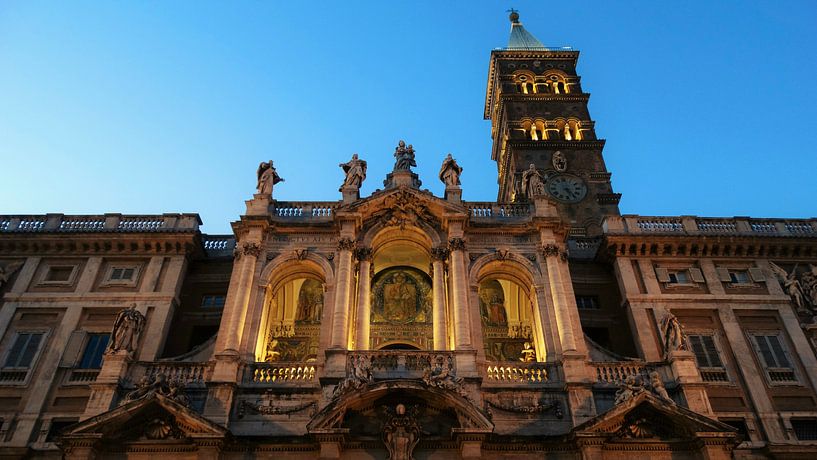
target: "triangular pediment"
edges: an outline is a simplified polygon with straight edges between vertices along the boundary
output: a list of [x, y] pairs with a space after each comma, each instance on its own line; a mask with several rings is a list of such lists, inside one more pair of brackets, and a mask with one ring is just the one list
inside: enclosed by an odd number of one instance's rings
[[371, 219], [376, 218], [395, 226], [415, 225], [419, 222], [424, 222], [431, 225], [443, 222], [446, 217], [459, 214], [463, 218], [467, 218], [467, 208], [461, 203], [456, 203], [434, 196], [430, 191], [423, 191], [409, 187], [399, 187], [376, 192], [370, 196], [340, 208], [336, 211], [339, 215], [344, 212], [357, 213], [364, 222]]
[[63, 433], [62, 440], [70, 444], [73, 441], [92, 439], [105, 443], [115, 443], [166, 440], [190, 440], [207, 439], [218, 440], [223, 439], [230, 433], [227, 429], [208, 420], [192, 410], [162, 395], [155, 394], [148, 398], [135, 400], [67, 428]]
[[578, 436], [602, 436], [610, 438], [631, 439], [689, 440], [704, 436], [709, 437], [714, 436], [734, 439], [736, 435], [735, 428], [656, 397], [652, 394], [645, 391], [618, 405], [607, 412], [577, 426], [573, 432]]

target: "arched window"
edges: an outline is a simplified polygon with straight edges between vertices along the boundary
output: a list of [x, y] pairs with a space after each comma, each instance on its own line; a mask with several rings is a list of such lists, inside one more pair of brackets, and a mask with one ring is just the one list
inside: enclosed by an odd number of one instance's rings
[[269, 290], [265, 301], [265, 332], [257, 357], [260, 361], [273, 362], [297, 362], [302, 363], [316, 361], [321, 318], [324, 307], [324, 285], [322, 281], [308, 274], [300, 273], [288, 277]]
[[483, 333], [483, 343], [486, 360], [497, 362], [528, 362], [541, 361], [543, 357], [538, 357], [537, 353], [543, 354], [542, 350], [537, 350], [535, 334], [535, 322], [533, 316], [533, 307], [527, 291], [514, 281], [497, 277], [490, 277], [480, 282], [478, 293], [481, 322]]
[[536, 87], [534, 83], [535, 80], [533, 74], [524, 73], [520, 73], [514, 76], [515, 83], [517, 87], [518, 92], [524, 94], [532, 94], [536, 93]]
[[544, 79], [546, 84], [548, 88], [548, 92], [554, 94], [565, 94], [569, 93], [569, 87], [566, 82], [565, 76], [559, 73], [551, 73], [546, 75]]

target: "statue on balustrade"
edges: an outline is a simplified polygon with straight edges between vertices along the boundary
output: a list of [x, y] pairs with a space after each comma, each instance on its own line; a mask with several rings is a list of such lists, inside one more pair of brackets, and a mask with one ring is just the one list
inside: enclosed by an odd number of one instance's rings
[[367, 167], [367, 162], [359, 159], [356, 153], [352, 155], [351, 160], [345, 163], [338, 164], [343, 170], [346, 176], [342, 187], [349, 187], [360, 188], [366, 177]]
[[640, 377], [633, 375], [628, 375], [620, 385], [615, 395], [614, 405], [620, 404], [632, 398], [645, 390]]
[[134, 302], [129, 308], [121, 310], [118, 314], [112, 330], [110, 343], [107, 350], [108, 353], [112, 353], [123, 352], [127, 353], [135, 351], [138, 344], [139, 338], [145, 326], [145, 316], [137, 310]]
[[650, 381], [649, 385], [649, 389], [657, 396], [661, 399], [672, 404], [675, 404], [674, 400], [670, 397], [665, 387], [660, 375], [657, 371], [652, 371], [649, 375]]
[[534, 197], [543, 195], [545, 193], [545, 189], [542, 175], [536, 168], [534, 164], [531, 164], [528, 170], [525, 171], [522, 176], [522, 194], [529, 200], [533, 199]]
[[531, 346], [530, 342], [525, 342], [524, 347], [521, 352], [520, 361], [528, 363], [536, 361], [536, 354], [535, 349]]
[[443, 162], [439, 174], [439, 179], [444, 183], [446, 187], [456, 187], [461, 185], [460, 178], [463, 168], [458, 165], [455, 159], [453, 159], [452, 155], [449, 153]]
[[407, 147], [403, 140], [400, 140], [397, 147], [396, 146], [394, 154], [395, 160], [394, 171], [410, 171], [412, 167], [416, 166], [415, 155], [413, 147], [410, 143]]
[[664, 352], [664, 357], [666, 360], [673, 351], [686, 350], [686, 344], [685, 335], [682, 327], [679, 321], [675, 315], [668, 311], [667, 311], [662, 320], [661, 324], [661, 328], [663, 340]]
[[274, 166], [272, 160], [269, 161], [260, 163], [260, 164], [257, 170], [257, 193], [263, 195], [272, 196], [273, 189], [274, 185], [285, 180], [279, 176]]

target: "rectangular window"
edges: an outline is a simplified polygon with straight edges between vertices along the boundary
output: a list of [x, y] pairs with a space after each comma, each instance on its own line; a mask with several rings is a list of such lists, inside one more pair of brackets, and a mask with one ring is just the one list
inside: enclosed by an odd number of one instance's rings
[[130, 281], [134, 279], [135, 269], [131, 267], [131, 268], [116, 267], [111, 270], [110, 281]]
[[752, 337], [756, 351], [765, 366], [765, 370], [769, 378], [772, 383], [796, 383], [798, 380], [796, 376], [792, 362], [786, 349], [785, 345], [778, 334], [753, 334]]
[[201, 307], [212, 308], [223, 308], [225, 304], [226, 296], [222, 295], [202, 295]]
[[69, 282], [73, 273], [74, 266], [52, 266], [48, 268], [48, 271], [44, 281], [51, 282]]
[[729, 270], [729, 276], [731, 284], [748, 284], [752, 283], [751, 279], [747, 270]]
[[4, 363], [4, 368], [29, 368], [39, 349], [44, 333], [18, 333], [14, 343]]
[[597, 296], [587, 295], [577, 295], [576, 298], [577, 307], [580, 309], [589, 309], [596, 310], [600, 309], [600, 305], [599, 300]]
[[696, 267], [682, 268], [676, 268], [656, 267], [655, 269], [657, 280], [668, 285], [689, 285], [697, 283], [705, 283], [705, 280], [700, 269]]
[[801, 441], [817, 441], [817, 419], [791, 419], [791, 424], [796, 437]]
[[110, 334], [89, 334], [82, 357], [78, 366], [76, 367], [83, 369], [97, 369], [101, 368], [103, 354], [108, 344]]
[[702, 380], [706, 382], [728, 382], [729, 378], [715, 342], [715, 337], [711, 334], [691, 334], [687, 336], [689, 344], [695, 356], [697, 364], [701, 373]]
[[670, 283], [677, 284], [686, 284], [690, 283], [688, 273], [685, 271], [676, 271], [674, 272], [669, 272], [668, 275]]

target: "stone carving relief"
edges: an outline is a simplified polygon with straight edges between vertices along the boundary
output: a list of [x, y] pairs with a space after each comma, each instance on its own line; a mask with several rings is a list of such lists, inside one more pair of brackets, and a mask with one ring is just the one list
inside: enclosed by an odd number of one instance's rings
[[342, 187], [347, 187], [359, 189], [366, 177], [367, 166], [367, 162], [359, 159], [356, 153], [352, 155], [351, 160], [345, 163], [338, 164], [343, 170], [345, 174], [345, 178]]
[[466, 243], [464, 239], [460, 238], [452, 238], [450, 239], [449, 240], [449, 250], [452, 251], [464, 251], [466, 247]]
[[134, 302], [130, 307], [119, 311], [115, 320], [111, 335], [111, 339], [108, 347], [106, 353], [112, 354], [121, 353], [130, 353], [135, 351], [138, 345], [139, 338], [145, 326], [145, 318], [143, 314], [136, 309], [136, 305]]
[[552, 164], [554, 168], [559, 172], [565, 172], [567, 169], [567, 161], [563, 154], [559, 151], [555, 151], [553, 155], [552, 160]]
[[286, 415], [310, 409], [308, 416], [313, 416], [317, 405], [317, 401], [308, 401], [293, 405], [286, 405], [274, 404], [270, 400], [267, 404], [255, 403], [245, 400], [239, 402], [237, 414], [239, 418], [245, 417], [247, 413], [252, 413], [266, 415]]
[[185, 393], [185, 386], [183, 382], [176, 380], [168, 380], [164, 373], [158, 373], [151, 379], [147, 376], [143, 377], [136, 385], [135, 389], [126, 394], [120, 403], [122, 405], [132, 401], [150, 398], [157, 394], [168, 398], [184, 406], [189, 406], [190, 402]]
[[541, 248], [541, 253], [545, 258], [559, 256], [562, 260], [566, 260], [569, 256], [568, 252], [564, 250], [559, 246], [555, 244], [547, 244]]
[[770, 267], [775, 274], [778, 281], [783, 289], [790, 298], [798, 313], [808, 317], [814, 322], [817, 317], [817, 266], [809, 264], [809, 269], [801, 273], [798, 278], [797, 269], [797, 265], [795, 265], [790, 273], [775, 263], [770, 262]]
[[271, 160], [269, 162], [261, 162], [257, 170], [257, 193], [271, 197], [272, 195], [274, 185], [285, 180], [279, 176]]
[[463, 386], [463, 379], [456, 376], [452, 355], [437, 355], [431, 357], [429, 366], [424, 372], [422, 379], [427, 386], [438, 388], [456, 393], [464, 397], [470, 401], [471, 400]]
[[375, 381], [372, 372], [372, 365], [370, 357], [364, 354], [354, 354], [348, 356], [347, 363], [346, 378], [337, 385], [332, 395], [332, 400], [335, 400], [352, 391], [359, 391]]
[[251, 242], [245, 242], [240, 247], [236, 246], [233, 253], [235, 259], [238, 260], [243, 256], [251, 256], [258, 257], [261, 253], [261, 247], [259, 243]]
[[180, 439], [184, 437], [182, 432], [173, 420], [166, 418], [154, 418], [144, 425], [143, 434], [143, 439], [153, 440], [176, 439]]
[[644, 377], [640, 375], [628, 375], [620, 385], [615, 395], [614, 405], [617, 405], [627, 401], [639, 394], [645, 392], [649, 392], [660, 399], [669, 404], [675, 405], [675, 401], [670, 397], [658, 372], [653, 370], [648, 376], [648, 381], [644, 381]]
[[537, 395], [521, 395], [514, 392], [512, 393], [501, 393], [496, 395], [486, 394], [484, 398], [486, 404], [485, 408], [490, 417], [493, 415], [491, 409], [492, 408], [507, 412], [525, 414], [540, 414], [552, 411], [556, 417], [560, 419], [564, 416], [561, 403], [557, 400], [543, 400]]
[[25, 262], [22, 261], [8, 263], [4, 266], [0, 266], [0, 289], [2, 289], [11, 278], [12, 276]]
[[352, 251], [355, 249], [356, 245], [355, 241], [349, 238], [342, 238], [338, 240], [337, 247], [338, 251]]
[[404, 404], [397, 404], [393, 411], [386, 407], [386, 414], [389, 417], [383, 428], [383, 441], [386, 446], [389, 453], [388, 460], [414, 460], [413, 452], [420, 438], [421, 429], [417, 419], [419, 408], [416, 404], [408, 409]]
[[449, 153], [443, 162], [439, 174], [439, 179], [444, 183], [446, 187], [457, 187], [461, 185], [460, 178], [463, 168], [458, 165], [455, 159], [453, 159], [451, 154]]
[[393, 195], [386, 198], [384, 205], [384, 211], [379, 212], [374, 214], [373, 217], [382, 221], [385, 226], [393, 227], [395, 226], [404, 229], [408, 226], [417, 226], [421, 222], [431, 223], [436, 220], [426, 206], [419, 201], [415, 195], [407, 191], [403, 190], [398, 192]]

